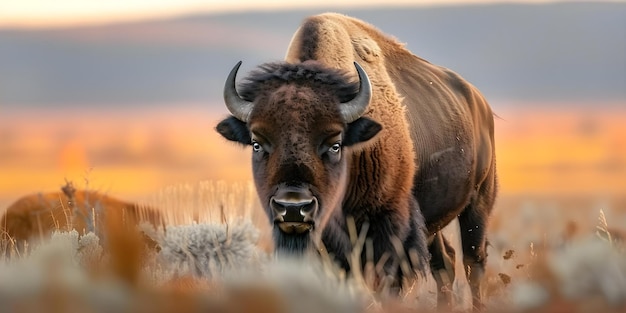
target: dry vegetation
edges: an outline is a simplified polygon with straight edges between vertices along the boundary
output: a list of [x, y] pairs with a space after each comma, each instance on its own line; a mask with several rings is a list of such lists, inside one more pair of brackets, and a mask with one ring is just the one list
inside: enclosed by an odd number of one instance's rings
[[[146, 201], [145, 205], [157, 208], [166, 222], [165, 228], [155, 228], [152, 224], [122, 223], [123, 219], [104, 217], [99, 236], [87, 229], [67, 231], [73, 224], [64, 225], [51, 235], [47, 232], [37, 235], [45, 238], [42, 243], [33, 243], [18, 255], [5, 256], [0, 264], [0, 302], [4, 311], [16, 312], [350, 312], [435, 312], [435, 284], [431, 279], [421, 280], [407, 290], [399, 300], [369, 290], [364, 277], [347, 277], [324, 260], [273, 260], [266, 218], [256, 202], [256, 196], [251, 185], [206, 182], [198, 185], [182, 185], [166, 189]], [[491, 245], [484, 291], [488, 312], [626, 312], [626, 252], [620, 228], [623, 217], [609, 207], [593, 209], [589, 216], [562, 209], [549, 210], [537, 203], [514, 202], [517, 207], [507, 212], [496, 211], [490, 231]], [[460, 276], [453, 286], [457, 302], [454, 311], [467, 310], [470, 302], [469, 289], [464, 279]], [[458, 223], [445, 230], [453, 241], [458, 241]], [[10, 250], [15, 248], [14, 241], [5, 237], [3, 248]], [[146, 235], [159, 244], [156, 248], [145, 243]], [[72, 210], [66, 210], [68, 222], [73, 220]]]

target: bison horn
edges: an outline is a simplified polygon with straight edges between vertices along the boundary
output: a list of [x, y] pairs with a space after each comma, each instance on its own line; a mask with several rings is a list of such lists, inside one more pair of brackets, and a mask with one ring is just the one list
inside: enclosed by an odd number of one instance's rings
[[233, 116], [238, 119], [246, 123], [248, 119], [253, 107], [253, 103], [242, 99], [239, 95], [236, 89], [236, 77], [238, 70], [242, 63], [240, 60], [233, 68], [229, 74], [225, 83], [224, 90], [224, 99], [226, 106]]
[[370, 81], [367, 75], [361, 66], [356, 62], [354, 62], [359, 77], [360, 83], [360, 88], [358, 94], [351, 100], [347, 102], [342, 103], [340, 109], [342, 116], [347, 123], [350, 123], [360, 118], [365, 111], [371, 100], [372, 90]]

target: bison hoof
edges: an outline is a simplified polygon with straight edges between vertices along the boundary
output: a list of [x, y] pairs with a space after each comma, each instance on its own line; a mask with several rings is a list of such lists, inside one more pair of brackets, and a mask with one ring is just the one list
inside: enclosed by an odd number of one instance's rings
[[312, 230], [313, 229], [313, 225], [312, 223], [304, 222], [279, 222], [281, 223], [277, 223], [277, 225], [282, 232], [286, 234], [302, 234]]

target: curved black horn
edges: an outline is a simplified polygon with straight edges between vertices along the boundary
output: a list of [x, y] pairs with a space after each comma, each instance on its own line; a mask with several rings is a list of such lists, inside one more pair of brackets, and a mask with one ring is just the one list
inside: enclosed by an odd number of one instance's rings
[[240, 60], [233, 68], [229, 74], [225, 83], [224, 90], [224, 99], [226, 106], [233, 116], [238, 119], [246, 123], [253, 107], [253, 103], [245, 100], [241, 99], [236, 89], [236, 77], [238, 70], [242, 63]]
[[354, 62], [359, 78], [360, 82], [360, 88], [358, 94], [351, 100], [347, 102], [342, 103], [340, 109], [342, 116], [347, 123], [353, 122], [354, 121], [362, 116], [370, 102], [372, 94], [372, 90], [370, 81], [367, 75], [361, 66], [356, 62]]

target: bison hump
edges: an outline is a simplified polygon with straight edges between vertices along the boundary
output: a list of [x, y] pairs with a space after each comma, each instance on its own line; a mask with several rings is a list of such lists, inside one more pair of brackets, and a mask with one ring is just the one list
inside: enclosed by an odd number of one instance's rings
[[381, 50], [379, 46], [375, 41], [370, 38], [362, 37], [358, 38], [353, 38], [351, 39], [353, 47], [358, 56], [363, 60], [370, 63], [374, 62], [380, 58], [381, 54]]

